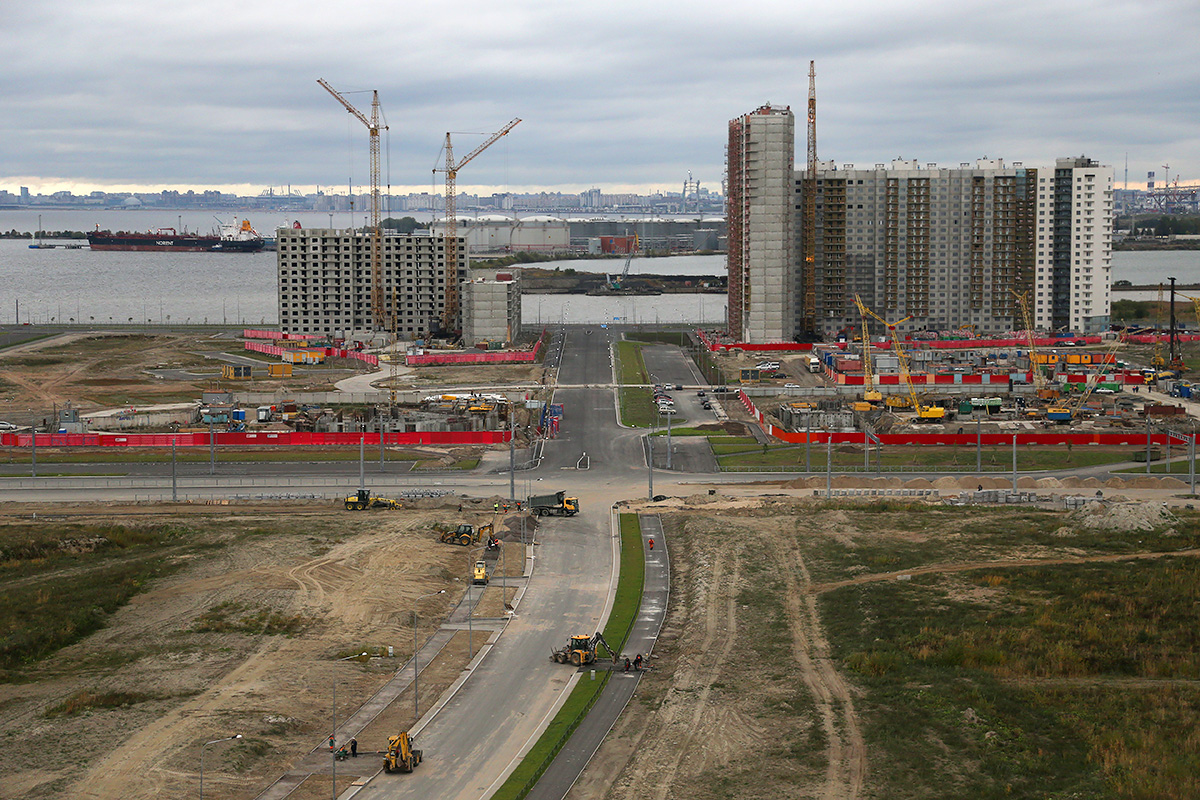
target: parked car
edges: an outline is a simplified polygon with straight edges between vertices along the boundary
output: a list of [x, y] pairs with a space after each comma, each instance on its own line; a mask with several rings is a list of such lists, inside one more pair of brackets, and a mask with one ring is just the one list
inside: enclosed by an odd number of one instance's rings
[[802, 388], [800, 384], [792, 383], [788, 383], [784, 385], [784, 389], [798, 389]]
[[4, 421], [0, 421], [0, 431], [11, 431], [18, 430], [18, 426], [10, 422]]

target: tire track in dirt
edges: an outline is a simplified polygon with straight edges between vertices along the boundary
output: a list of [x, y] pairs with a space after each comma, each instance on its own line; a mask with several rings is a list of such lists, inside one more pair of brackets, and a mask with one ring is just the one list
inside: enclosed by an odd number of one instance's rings
[[[701, 667], [689, 683], [700, 688], [692, 704], [691, 714], [682, 720], [684, 707], [672, 708], [670, 723], [682, 722], [686, 725], [681, 741], [671, 747], [667, 753], [656, 754], [654, 761], [661, 765], [655, 776], [658, 785], [653, 789], [653, 796], [660, 800], [665, 800], [672, 795], [675, 779], [686, 756], [695, 752], [693, 745], [698, 736], [710, 736], [703, 724], [714, 682], [726, 672], [729, 666], [737, 635], [737, 588], [740, 577], [740, 561], [736, 553], [722, 552], [716, 558], [704, 615], [705, 633], [700, 653], [712, 654], [715, 647], [720, 647], [717, 656], [700, 662]], [[726, 564], [734, 564], [732, 572], [726, 579], [724, 573]], [[721, 587], [721, 591], [712, 591], [712, 587]]]
[[799, 549], [794, 542], [774, 538], [772, 544], [780, 564], [792, 563], [796, 569], [782, 569], [787, 587], [785, 603], [792, 633], [792, 651], [801, 671], [801, 677], [813, 697], [828, 744], [828, 753], [825, 783], [818, 796], [827, 800], [855, 800], [861, 796], [867, 771], [866, 745], [849, 686], [835, 668], [830, 655], [830, 646], [822, 631], [810, 576]]
[[1035, 566], [1067, 565], [1093, 563], [1109, 563], [1136, 560], [1154, 560], [1169, 557], [1187, 557], [1200, 555], [1200, 548], [1192, 548], [1187, 550], [1113, 554], [1059, 558], [1055, 559], [1011, 559], [938, 564], [884, 573], [877, 573], [840, 581], [807, 585], [806, 592], [815, 595], [845, 587], [894, 580], [905, 575], [913, 576], [935, 574], [946, 574], [984, 569], [996, 569]]

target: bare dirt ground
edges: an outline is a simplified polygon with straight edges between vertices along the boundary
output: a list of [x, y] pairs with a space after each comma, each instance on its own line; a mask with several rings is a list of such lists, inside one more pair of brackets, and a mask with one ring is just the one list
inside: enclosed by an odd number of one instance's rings
[[[281, 510], [270, 506], [7, 506], [0, 515], [0, 537], [8, 523], [29, 524], [35, 511], [46, 526], [79, 523], [136, 525], [141, 517], [159, 524], [172, 520], [192, 531], [200, 544], [173, 575], [155, 583], [114, 614], [103, 629], [27, 670], [24, 682], [0, 684], [0, 775], [0, 798], [145, 798], [193, 796], [198, 784], [200, 744], [241, 732], [243, 741], [211, 745], [205, 752], [205, 794], [214, 798], [251, 797], [324, 741], [328, 733], [335, 684], [339, 719], [345, 719], [404, 663], [413, 650], [412, 609], [416, 596], [446, 588], [447, 593], [421, 602], [422, 631], [427, 637], [464, 593], [464, 549], [437, 543], [430, 532], [434, 521], [486, 522], [492, 515], [445, 509], [353, 514], [317, 504]], [[228, 607], [276, 613], [301, 623], [288, 634], [269, 635], [243, 630], [197, 632], [198, 619], [216, 609]], [[466, 642], [456, 637], [421, 674], [422, 704], [429, 704], [455, 679], [467, 661]], [[47, 710], [82, 690], [138, 692], [147, 699], [120, 708], [90, 709], [74, 716], [46, 716]], [[412, 723], [412, 693], [406, 693], [360, 737], [362, 753], [384, 748], [387, 734]], [[296, 796], [328, 796], [328, 776], [314, 775]], [[519, 542], [512, 542], [506, 559], [509, 573], [520, 574], [523, 558]], [[396, 656], [337, 663], [333, 659], [357, 652], [385, 653], [390, 645]], [[488, 609], [503, 615], [499, 587], [489, 590]], [[359, 758], [359, 769], [378, 768], [378, 758]]]
[[1100, 504], [1063, 515], [1062, 548], [1014, 547], [1008, 555], [955, 552], [922, 566], [819, 582], [811, 577], [804, 546], [826, 538], [838, 542], [927, 541], [922, 529], [876, 527], [872, 520], [809, 497], [725, 498], [698, 495], [682, 499], [671, 512], [659, 504], [635, 503], [629, 510], [662, 514], [671, 558], [671, 594], [667, 618], [648, 672], [630, 704], [569, 795], [570, 800], [617, 800], [791, 797], [849, 800], [871, 796], [871, 756], [858, 707], [863, 693], [832, 655], [819, 610], [820, 595], [850, 585], [993, 568], [999, 570], [1029, 566], [1139, 562], [1151, 559], [1194, 559], [1200, 552], [1192, 547], [1170, 552], [1089, 553], [1071, 556], [1071, 526], [1132, 531], [1170, 524], [1173, 518], [1161, 503], [1132, 502]]
[[[238, 358], [257, 356], [244, 351], [240, 341], [192, 333], [118, 333], [97, 331], [64, 334], [0, 350], [0, 395], [18, 417], [44, 415], [70, 401], [80, 412], [132, 404], [143, 405], [194, 399], [210, 387], [213, 376], [219, 377], [222, 361], [213, 354], [227, 353]], [[297, 368], [292, 379], [266, 379], [266, 365], [277, 359], [264, 360], [253, 380], [235, 382], [239, 388], [269, 391], [282, 387], [311, 390], [332, 389], [333, 382], [360, 369], [359, 362], [348, 361], [336, 369], [329, 367]], [[153, 378], [148, 369], [178, 369], [195, 374], [194, 378], [166, 380]]]

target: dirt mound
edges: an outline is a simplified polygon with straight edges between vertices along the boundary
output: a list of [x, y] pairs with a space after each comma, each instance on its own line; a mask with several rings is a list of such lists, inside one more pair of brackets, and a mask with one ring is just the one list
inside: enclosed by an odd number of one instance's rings
[[1043, 489], [1044, 488], [1063, 488], [1064, 486], [1063, 482], [1057, 478], [1049, 477], [1037, 479], [1036, 484], [1037, 488]]
[[903, 484], [903, 488], [912, 489], [928, 489], [933, 488], [933, 484], [929, 480], [922, 478], [916, 478], [908, 481]]
[[1037, 488], [1037, 480], [1030, 476], [1022, 476], [1018, 478], [1018, 488], [1027, 489], [1033, 489]]
[[1154, 503], [1120, 503], [1109, 505], [1098, 503], [1091, 503], [1072, 513], [1070, 518], [1076, 524], [1083, 527], [1105, 530], [1150, 530], [1174, 523], [1176, 518], [1167, 510], [1165, 505]]
[[1104, 484], [1105, 488], [1120, 489], [1127, 488], [1128, 484], [1124, 479], [1118, 477], [1114, 477], [1107, 480]]
[[1147, 489], [1156, 489], [1160, 487], [1158, 478], [1149, 476], [1139, 476], [1125, 479], [1126, 488]]
[[960, 484], [959, 480], [953, 477], [948, 476], [944, 476], [933, 481], [933, 487], [942, 490], [956, 490], [963, 488]]
[[1081, 488], [1102, 488], [1104, 484], [1098, 479], [1094, 477], [1086, 477], [1080, 483]]
[[1159, 483], [1159, 488], [1168, 489], [1184, 489], [1189, 488], [1189, 484], [1182, 480], [1170, 476], [1164, 477], [1158, 479]]

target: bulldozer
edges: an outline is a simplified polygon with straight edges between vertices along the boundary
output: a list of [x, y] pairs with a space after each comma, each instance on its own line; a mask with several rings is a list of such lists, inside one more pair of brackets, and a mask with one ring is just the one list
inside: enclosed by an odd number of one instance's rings
[[389, 737], [387, 750], [384, 756], [384, 769], [387, 773], [398, 772], [411, 773], [422, 760], [422, 751], [412, 748], [413, 741], [406, 730], [397, 735]]
[[400, 509], [404, 507], [399, 500], [372, 495], [368, 489], [359, 489], [355, 494], [347, 496], [344, 501], [345, 509], [350, 510], [361, 510], [381, 508], [388, 509]]
[[468, 546], [478, 544], [486, 536], [489, 549], [496, 549], [492, 542], [495, 541], [493, 524], [489, 523], [478, 528], [469, 524], [460, 524], [456, 529], [442, 531], [439, 536], [439, 542]]
[[600, 632], [596, 632], [593, 636], [583, 635], [572, 636], [567, 645], [551, 652], [550, 658], [557, 663], [568, 663], [578, 666], [582, 666], [594, 663], [597, 658], [597, 647], [602, 644], [616, 663], [618, 656], [609, 645]]

